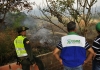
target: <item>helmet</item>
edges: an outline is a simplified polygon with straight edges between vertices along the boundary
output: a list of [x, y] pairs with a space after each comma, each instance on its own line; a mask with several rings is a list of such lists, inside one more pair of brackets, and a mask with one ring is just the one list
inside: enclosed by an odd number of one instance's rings
[[28, 28], [24, 26], [21, 26], [17, 28], [17, 32], [20, 33], [20, 32], [28, 30], [30, 28]]
[[96, 30], [99, 31], [100, 31], [100, 23], [99, 21], [96, 25]]

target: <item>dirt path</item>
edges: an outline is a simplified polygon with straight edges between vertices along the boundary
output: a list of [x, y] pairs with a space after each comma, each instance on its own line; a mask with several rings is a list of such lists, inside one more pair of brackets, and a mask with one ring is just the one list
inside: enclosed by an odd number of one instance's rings
[[[0, 67], [0, 70], [22, 70], [21, 65], [16, 65], [16, 63], [10, 63], [12, 64], [5, 65]], [[35, 70], [39, 70], [37, 65], [33, 66], [35, 67], [30, 67], [30, 70]], [[32, 69], [32, 68], [33, 68], [34, 69]]]

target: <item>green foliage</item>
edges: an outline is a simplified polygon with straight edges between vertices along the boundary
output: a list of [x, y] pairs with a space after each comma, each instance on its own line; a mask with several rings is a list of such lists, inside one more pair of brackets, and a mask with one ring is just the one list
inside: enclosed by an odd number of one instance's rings
[[8, 24], [13, 25], [11, 26], [15, 28], [21, 25], [26, 16], [26, 14], [24, 13], [19, 12], [15, 13], [8, 13], [8, 16], [6, 17], [7, 21]]
[[64, 13], [69, 6], [69, 5], [73, 5], [74, 1], [75, 0], [57, 0], [55, 1], [51, 1], [53, 2], [49, 4], [51, 4], [51, 7], [55, 8], [58, 12], [63, 13]]
[[[32, 5], [31, 7], [32, 3], [31, 4], [27, 1], [29, 0], [0, 0], [0, 26], [5, 25], [4, 21], [5, 19], [6, 14], [9, 12], [18, 12], [22, 11], [26, 9], [29, 11], [30, 10], [32, 10]], [[34, 3], [33, 2], [33, 4], [34, 4]]]
[[17, 13], [13, 15], [15, 16], [14, 21], [13, 27], [17, 27], [20, 26], [21, 22], [24, 20], [25, 16], [26, 15], [22, 15], [21, 13]]

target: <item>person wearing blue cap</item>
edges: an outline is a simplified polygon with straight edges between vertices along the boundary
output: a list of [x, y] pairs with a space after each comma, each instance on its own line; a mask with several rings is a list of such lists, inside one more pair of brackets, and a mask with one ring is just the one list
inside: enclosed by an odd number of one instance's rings
[[24, 26], [21, 26], [17, 28], [18, 36], [15, 38], [14, 43], [15, 48], [18, 59], [17, 58], [17, 63], [21, 64], [22, 66], [22, 70], [30, 70], [30, 66], [34, 64], [35, 62], [34, 57], [33, 59], [33, 55], [32, 48], [31, 48], [29, 40], [26, 38], [26, 30], [30, 29]]
[[[64, 70], [83, 70], [83, 64], [87, 63], [90, 59], [91, 60], [94, 54], [94, 52], [92, 48], [91, 46], [90, 48], [90, 46], [86, 40], [85, 37], [81, 36], [79, 36], [76, 32], [76, 23], [72, 21], [70, 21], [67, 25], [67, 29], [69, 33], [68, 34], [68, 35], [61, 37], [61, 41], [58, 43], [56, 48], [54, 49], [53, 54], [60, 63], [61, 64], [64, 66]], [[86, 51], [89, 51], [89, 54], [86, 58]], [[59, 53], [60, 51], [60, 55], [59, 57]]]
[[100, 70], [100, 22], [98, 22], [95, 27], [96, 30], [98, 34], [98, 36], [94, 39], [92, 47], [95, 53], [95, 56], [92, 62], [92, 70]]

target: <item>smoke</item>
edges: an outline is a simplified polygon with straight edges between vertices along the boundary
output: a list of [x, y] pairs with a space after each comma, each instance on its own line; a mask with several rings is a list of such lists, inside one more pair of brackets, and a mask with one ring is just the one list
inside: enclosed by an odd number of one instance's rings
[[36, 21], [38, 20], [32, 18], [30, 15], [27, 15], [27, 16], [22, 23], [23, 23], [23, 25], [27, 26], [31, 29], [32, 29], [36, 26], [37, 26], [38, 21], [37, 23]]
[[41, 44], [44, 44], [45, 42], [50, 43], [52, 42], [51, 37], [51, 31], [45, 28], [42, 28], [36, 32], [33, 36], [33, 39], [36, 39], [38, 37], [39, 40]]
[[[25, 19], [24, 19], [18, 22], [22, 23], [20, 24], [23, 25], [29, 28], [28, 32], [27, 30], [27, 35], [30, 40], [34, 41], [38, 41], [42, 44], [47, 43], [50, 45], [52, 44], [53, 46], [53, 42], [59, 38], [56, 38], [56, 35], [55, 38], [52, 34], [52, 31], [48, 29], [52, 29], [48, 27], [47, 28], [48, 23], [44, 21], [37, 19], [35, 19], [29, 15], [26, 15], [24, 14], [26, 13], [22, 13], [18, 15], [17, 16], [18, 16], [25, 15], [25, 16]], [[9, 24], [14, 24], [14, 20], [15, 21], [17, 17], [16, 16], [15, 14], [13, 17], [13, 14], [8, 14], [7, 17], [8, 19], [5, 21]]]

